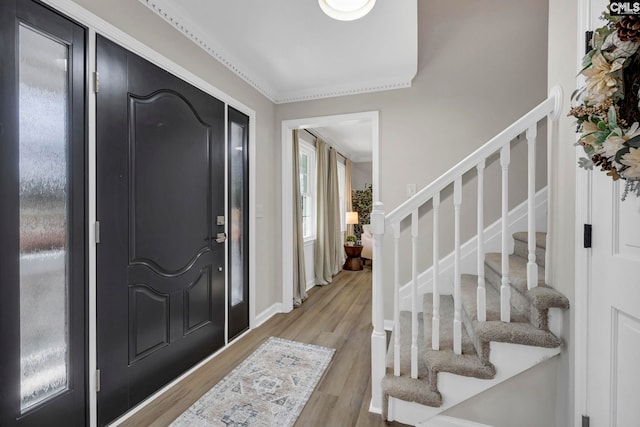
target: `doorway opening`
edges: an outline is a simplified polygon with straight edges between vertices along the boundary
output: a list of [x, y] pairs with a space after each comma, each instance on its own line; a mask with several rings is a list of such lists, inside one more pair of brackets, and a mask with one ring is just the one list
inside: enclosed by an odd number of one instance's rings
[[352, 123], [368, 123], [371, 129], [372, 177], [373, 203], [379, 201], [379, 111], [370, 111], [355, 113], [288, 120], [283, 121], [281, 129], [282, 139], [282, 236], [283, 240], [282, 249], [282, 312], [290, 312], [293, 308], [293, 248], [291, 244], [293, 237], [293, 207], [292, 203], [293, 195], [293, 184], [291, 178], [291, 172], [293, 165], [293, 129], [313, 129]]

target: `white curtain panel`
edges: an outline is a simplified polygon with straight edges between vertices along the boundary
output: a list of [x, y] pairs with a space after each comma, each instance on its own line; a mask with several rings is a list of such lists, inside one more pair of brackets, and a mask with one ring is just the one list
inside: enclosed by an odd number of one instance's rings
[[299, 153], [299, 141], [298, 130], [293, 130], [293, 215], [294, 219], [293, 232], [293, 254], [294, 258], [293, 267], [294, 271], [293, 284], [293, 303], [294, 307], [299, 307], [307, 297], [306, 288], [306, 277], [304, 247], [304, 238], [302, 228], [302, 214], [300, 182]]
[[329, 257], [330, 269], [333, 275], [337, 274], [341, 270], [341, 266], [344, 252], [341, 225], [341, 215], [339, 188], [338, 171], [337, 154], [335, 148], [330, 148], [329, 153], [328, 187], [327, 196], [328, 235]]
[[331, 283], [332, 277], [332, 270], [329, 264], [328, 228], [327, 207], [328, 157], [328, 148], [325, 142], [320, 139], [316, 139], [316, 169], [317, 173], [316, 208], [316, 223], [317, 227], [316, 234], [316, 243], [314, 264], [315, 266], [316, 284], [321, 285], [325, 285]]

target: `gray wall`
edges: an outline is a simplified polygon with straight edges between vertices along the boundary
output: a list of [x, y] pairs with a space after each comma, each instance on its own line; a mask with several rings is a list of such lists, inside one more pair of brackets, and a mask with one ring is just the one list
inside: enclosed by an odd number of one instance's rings
[[365, 185], [367, 184], [371, 185], [373, 177], [372, 174], [372, 162], [360, 162], [356, 163], [352, 163], [352, 174], [351, 181], [352, 189], [357, 190], [361, 190], [365, 189]]

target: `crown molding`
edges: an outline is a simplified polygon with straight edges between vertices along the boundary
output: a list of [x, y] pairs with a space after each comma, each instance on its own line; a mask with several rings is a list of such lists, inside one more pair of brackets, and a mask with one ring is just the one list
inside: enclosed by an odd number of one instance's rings
[[284, 93], [280, 93], [273, 89], [248, 67], [243, 66], [239, 61], [221, 49], [216, 47], [198, 27], [163, 0], [138, 0], [172, 26], [256, 90], [275, 104], [283, 104], [335, 97], [406, 88], [410, 88], [415, 72], [409, 76], [372, 83], [360, 83], [349, 86], [330, 86], [317, 89], [309, 89]]

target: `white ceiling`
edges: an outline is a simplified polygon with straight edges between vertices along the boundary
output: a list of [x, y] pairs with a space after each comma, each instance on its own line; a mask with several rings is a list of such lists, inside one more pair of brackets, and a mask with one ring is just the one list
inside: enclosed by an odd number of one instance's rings
[[313, 131], [336, 149], [340, 153], [354, 162], [372, 162], [372, 123], [367, 120], [337, 122], [335, 125], [313, 128]]
[[406, 87], [410, 86], [417, 69], [417, 0], [378, 0], [369, 15], [355, 21], [339, 21], [331, 19], [322, 12], [316, 0], [139, 0], [275, 103], [282, 103]]

